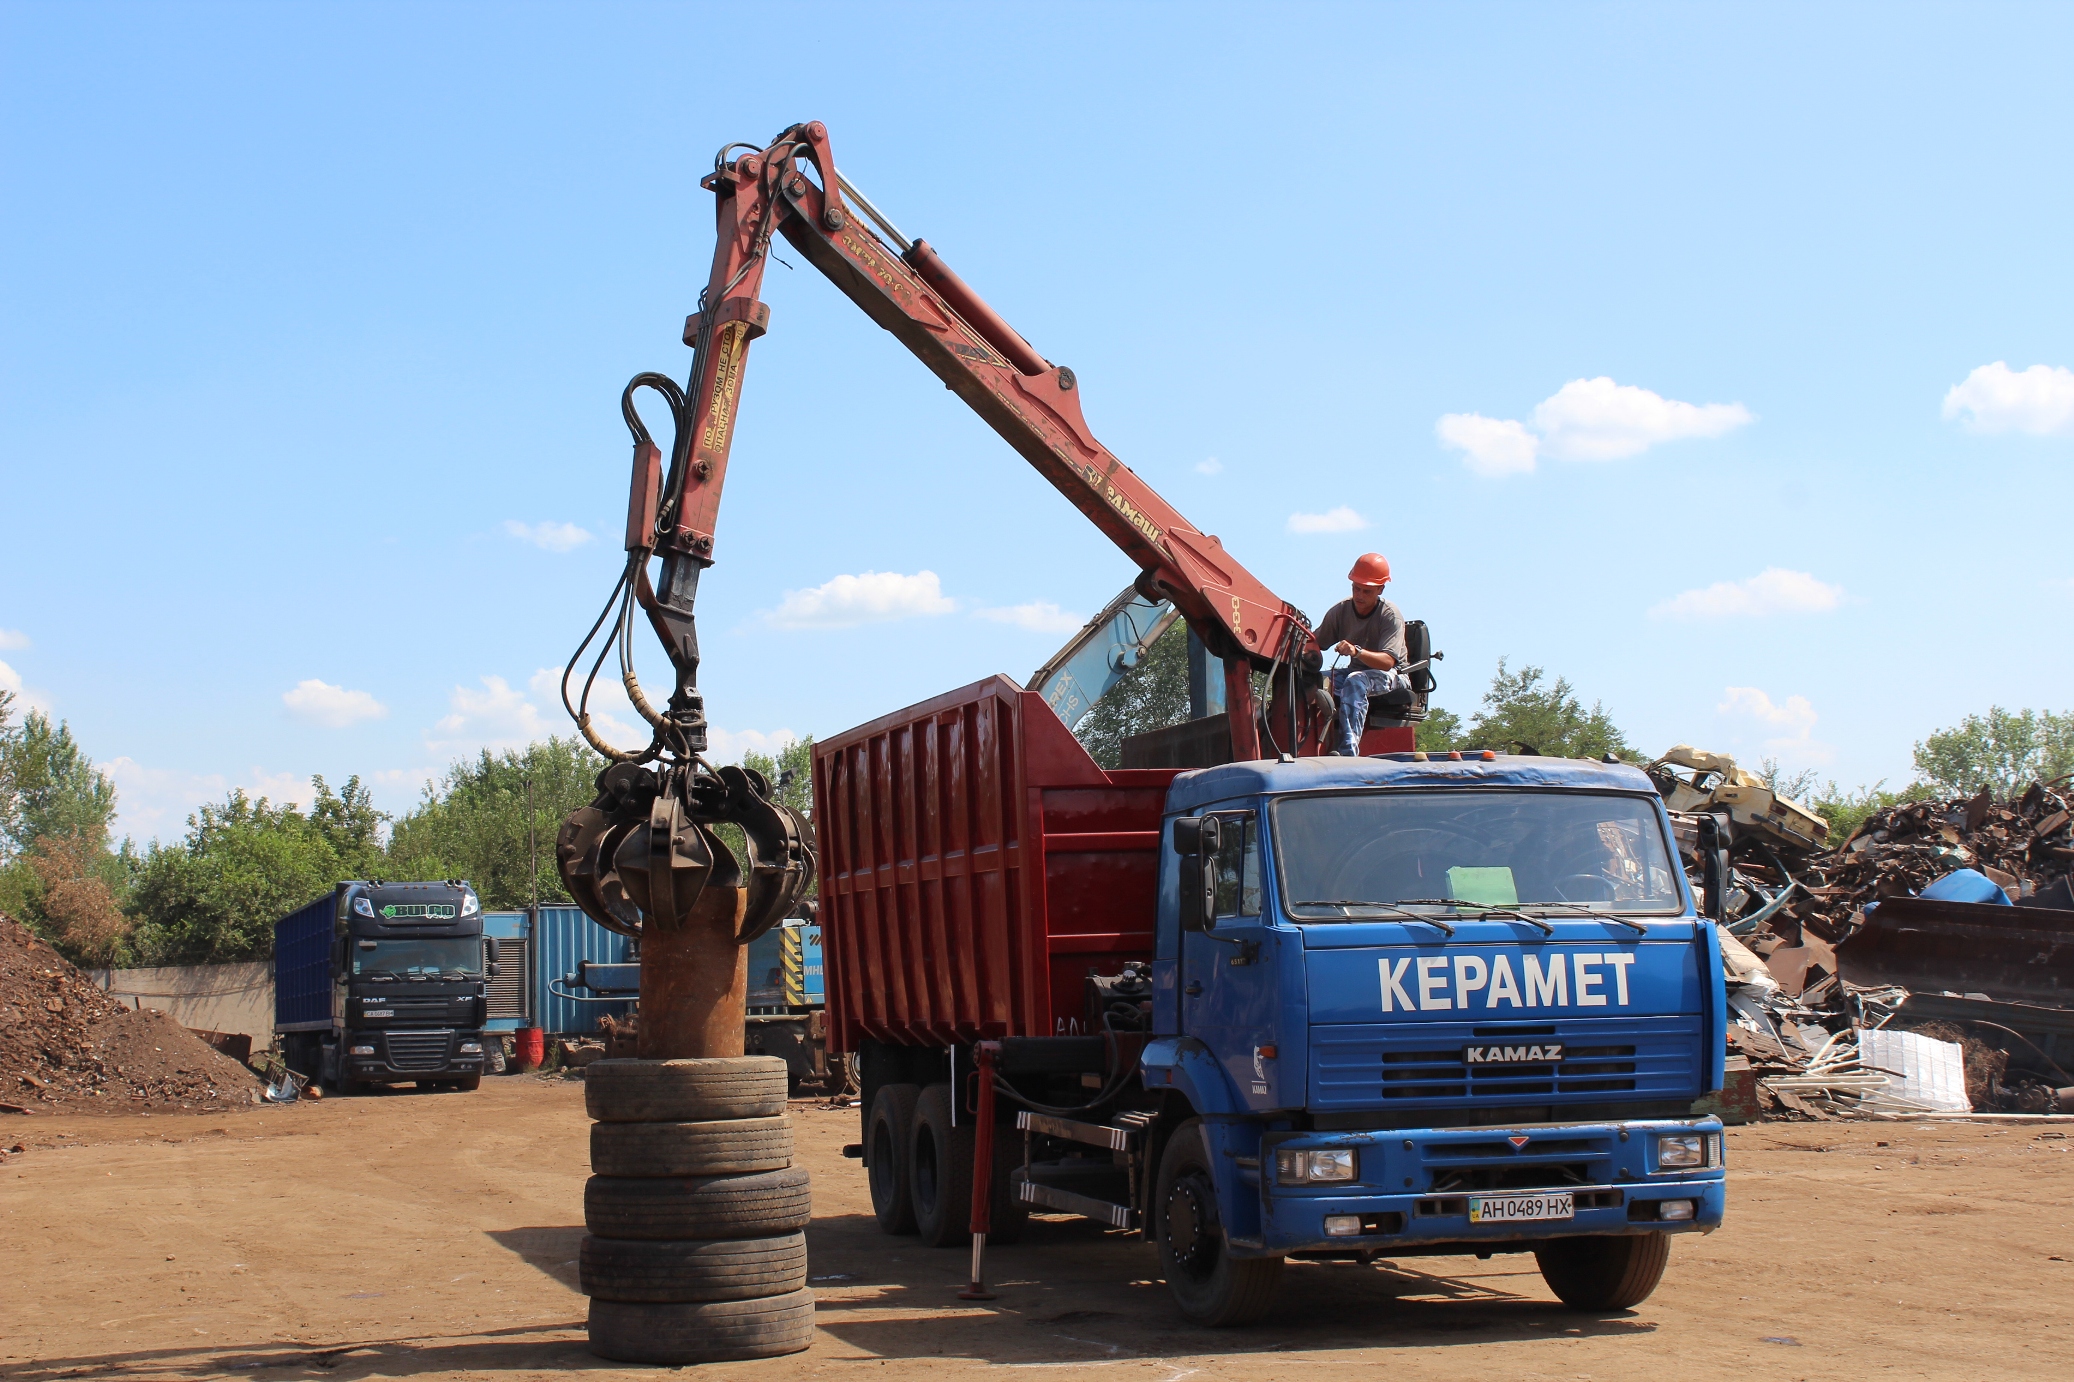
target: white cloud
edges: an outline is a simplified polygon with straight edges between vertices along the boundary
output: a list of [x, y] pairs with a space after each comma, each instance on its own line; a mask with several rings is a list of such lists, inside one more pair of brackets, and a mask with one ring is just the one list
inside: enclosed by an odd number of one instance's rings
[[1841, 587], [1825, 583], [1808, 573], [1773, 567], [1742, 581], [1722, 582], [1684, 592], [1652, 608], [1652, 616], [1686, 619], [1831, 612], [1841, 604], [1845, 593]]
[[1084, 617], [1063, 610], [1054, 602], [1036, 601], [1012, 606], [979, 608], [973, 612], [979, 617], [1013, 625], [1032, 632], [1047, 633], [1072, 633], [1087, 623]]
[[291, 804], [306, 810], [314, 799], [314, 788], [308, 777], [288, 772], [272, 772], [256, 765], [235, 777], [219, 773], [199, 774], [149, 767], [125, 755], [101, 764], [117, 784], [116, 830], [139, 840], [164, 839], [181, 835], [188, 817], [204, 805], [220, 803], [235, 789], [241, 789], [252, 799], [265, 798], [276, 805]]
[[937, 573], [926, 570], [911, 575], [873, 572], [840, 575], [817, 587], [787, 592], [770, 620], [782, 628], [836, 628], [922, 616], [935, 616], [954, 612], [957, 603], [942, 594]]
[[17, 715], [32, 710], [48, 715], [51, 711], [50, 702], [41, 693], [26, 688], [20, 675], [10, 664], [0, 660], [0, 689], [11, 693], [15, 698], [14, 710]]
[[1647, 389], [1616, 384], [1610, 377], [1573, 380], [1535, 408], [1534, 422], [1550, 455], [1565, 459], [1594, 461], [1627, 458], [1659, 443], [1681, 439], [1718, 437], [1753, 421], [1753, 415], [1741, 404], [1693, 404], [1664, 398]]
[[26, 634], [16, 630], [0, 628], [0, 650], [11, 650], [26, 649], [31, 645], [31, 641]]
[[516, 538], [551, 552], [565, 553], [593, 540], [593, 535], [579, 526], [564, 522], [544, 521], [534, 525], [508, 519], [503, 525], [507, 533]]
[[1943, 402], [1943, 418], [1954, 421], [1966, 413], [1965, 424], [1970, 430], [1985, 433], [2018, 432], [2038, 436], [2074, 435], [2074, 370], [2037, 364], [2020, 372], [2011, 370], [2005, 362], [1999, 361], [1974, 369], [1963, 382], [1949, 390]]
[[1518, 421], [1488, 418], [1478, 414], [1451, 413], [1442, 416], [1436, 424], [1436, 432], [1442, 442], [1465, 453], [1464, 464], [1475, 474], [1491, 477], [1530, 472], [1535, 468], [1539, 440]]
[[385, 717], [389, 710], [370, 693], [362, 690], [351, 690], [313, 678], [302, 681], [281, 696], [284, 703], [299, 718], [330, 728], [345, 728], [361, 721]]
[[479, 689], [456, 685], [450, 694], [450, 713], [436, 722], [435, 731], [441, 738], [427, 737], [426, 748], [436, 754], [466, 753], [481, 748], [496, 750], [519, 748], [550, 736], [560, 727], [547, 721], [536, 705], [499, 675], [481, 676]]
[[1224, 469], [1223, 463], [1215, 456], [1204, 459], [1197, 463], [1194, 468], [1197, 473], [1205, 475], [1215, 475], [1221, 473]]
[[1764, 753], [1810, 763], [1827, 763], [1833, 756], [1832, 747], [1813, 738], [1813, 730], [1820, 716], [1804, 696], [1792, 695], [1777, 703], [1761, 689], [1749, 687], [1727, 687], [1716, 712], [1730, 717], [1754, 721], [1761, 730], [1774, 732], [1761, 743]]
[[1361, 530], [1369, 526], [1368, 521], [1352, 508], [1342, 505], [1322, 513], [1292, 513], [1287, 520], [1288, 531], [1299, 534], [1341, 533]]
[[709, 760], [718, 763], [739, 762], [745, 754], [751, 751], [774, 757], [787, 745], [798, 742], [799, 736], [784, 728], [768, 732], [753, 730], [730, 731], [716, 726], [709, 728]]
[[1603, 377], [1572, 380], [1535, 407], [1531, 428], [1516, 420], [1491, 418], [1472, 413], [1445, 414], [1436, 423], [1436, 433], [1444, 444], [1464, 451], [1464, 464], [1476, 474], [1492, 477], [1531, 472], [1539, 455], [1574, 461], [1606, 461], [1634, 456], [1659, 443], [1683, 439], [1719, 437], [1755, 420], [1742, 404], [1696, 404], [1667, 399], [1651, 391]]

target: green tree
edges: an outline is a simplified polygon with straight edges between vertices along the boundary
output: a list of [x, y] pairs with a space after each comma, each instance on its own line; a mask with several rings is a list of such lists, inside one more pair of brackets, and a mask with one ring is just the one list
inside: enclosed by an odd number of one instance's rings
[[79, 747], [68, 726], [33, 710], [16, 724], [12, 694], [0, 690], [0, 911], [18, 917], [75, 962], [94, 966], [120, 962], [128, 952], [130, 924], [121, 907], [136, 862], [126, 844], [119, 850], [109, 849], [110, 824], [117, 804], [114, 784]]
[[369, 877], [383, 864], [378, 835], [384, 817], [372, 808], [368, 791], [355, 776], [335, 795], [322, 777], [314, 777], [315, 799], [308, 813], [234, 790], [222, 804], [206, 806], [189, 818], [186, 837], [171, 845], [153, 845], [142, 861], [130, 904], [137, 923], [134, 945], [141, 959], [150, 964], [212, 963], [263, 958], [271, 953], [274, 921], [322, 895], [344, 879]]
[[1992, 705], [1986, 715], [1968, 715], [1958, 726], [1934, 733], [1914, 746], [1914, 766], [1926, 791], [1945, 796], [1974, 795], [1987, 786], [1996, 797], [2007, 798], [2023, 790], [2033, 779], [2048, 781], [2074, 771], [2074, 712], [2063, 714], [2025, 710], [2013, 713]]
[[1545, 669], [1529, 665], [1512, 672], [1503, 657], [1467, 731], [1450, 747], [1507, 752], [1530, 751], [1552, 756], [1598, 759], [1609, 753], [1625, 759], [1636, 756], [1600, 702], [1586, 710], [1568, 679], [1558, 677], [1552, 685], [1544, 685]]
[[596, 779], [606, 762], [574, 735], [538, 741], [522, 750], [482, 751], [476, 759], [455, 762], [438, 784], [428, 783], [418, 806], [395, 823], [383, 868], [387, 877], [417, 880], [461, 878], [472, 882], [487, 909], [520, 909], [537, 899], [544, 904], [568, 904], [554, 850], [563, 817], [596, 797]]
[[1186, 621], [1177, 618], [1146, 652], [1136, 667], [1127, 672], [1082, 719], [1074, 732], [1098, 764], [1110, 770], [1121, 766], [1123, 740], [1132, 736], [1182, 723], [1189, 715]]
[[1445, 752], [1459, 746], [1463, 736], [1462, 724], [1459, 716], [1452, 712], [1429, 704], [1427, 718], [1415, 727], [1415, 748], [1427, 752]]

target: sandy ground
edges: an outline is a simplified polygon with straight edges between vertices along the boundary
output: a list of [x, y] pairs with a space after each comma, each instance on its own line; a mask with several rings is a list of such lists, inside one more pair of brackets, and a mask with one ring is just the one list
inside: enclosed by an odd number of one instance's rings
[[[1022, 1245], [993, 1253], [994, 1304], [958, 1303], [966, 1255], [880, 1237], [870, 1217], [860, 1168], [839, 1154], [857, 1136], [855, 1112], [797, 1104], [793, 1111], [817, 1204], [810, 1251], [821, 1326], [812, 1350], [790, 1358], [705, 1367], [707, 1376], [743, 1379], [1023, 1376], [1137, 1379], [1422, 1378], [2034, 1378], [2074, 1376], [2074, 1136], [1983, 1125], [1773, 1125], [1732, 1131], [1730, 1220], [1716, 1235], [1680, 1239], [1664, 1286], [1637, 1311], [1601, 1318], [1561, 1310], [1525, 1257], [1409, 1259], [1397, 1265], [1293, 1264], [1277, 1314], [1257, 1329], [1204, 1333], [1183, 1323], [1156, 1279], [1153, 1253], [1074, 1220], [1037, 1220]], [[513, 1076], [471, 1094], [406, 1092], [238, 1114], [0, 1117], [0, 1148], [27, 1147], [0, 1164], [0, 1378], [494, 1378], [658, 1372], [603, 1363], [585, 1352], [575, 1275], [587, 1150], [580, 1085]]]

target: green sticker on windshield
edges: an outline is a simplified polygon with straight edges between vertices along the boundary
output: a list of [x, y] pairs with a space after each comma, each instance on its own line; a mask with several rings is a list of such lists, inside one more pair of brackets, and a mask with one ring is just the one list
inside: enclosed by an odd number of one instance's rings
[[1467, 902], [1488, 906], [1518, 906], [1518, 897], [1512, 870], [1508, 867], [1456, 867], [1448, 869], [1448, 896]]

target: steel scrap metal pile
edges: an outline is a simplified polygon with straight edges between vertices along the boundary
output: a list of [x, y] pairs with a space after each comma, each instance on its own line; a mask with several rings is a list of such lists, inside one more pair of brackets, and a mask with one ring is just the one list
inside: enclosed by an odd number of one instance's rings
[[[1873, 814], [1834, 849], [1810, 848], [1803, 813], [1790, 802], [1714, 815], [1719, 827], [1692, 824], [1717, 803], [1696, 799], [1688, 777], [1672, 805], [1696, 894], [1704, 889], [1706, 872], [1696, 840], [1709, 829], [1725, 850], [1728, 868], [1717, 888], [1730, 1005], [1731, 1093], [1741, 1086], [1748, 1115], [1829, 1117], [1964, 1112], [2074, 1113], [2074, 831], [2063, 783], [2033, 784], [2013, 799], [1998, 801], [1985, 791], [1971, 798], [1901, 804]], [[1734, 765], [1716, 783], [1734, 785]]]

